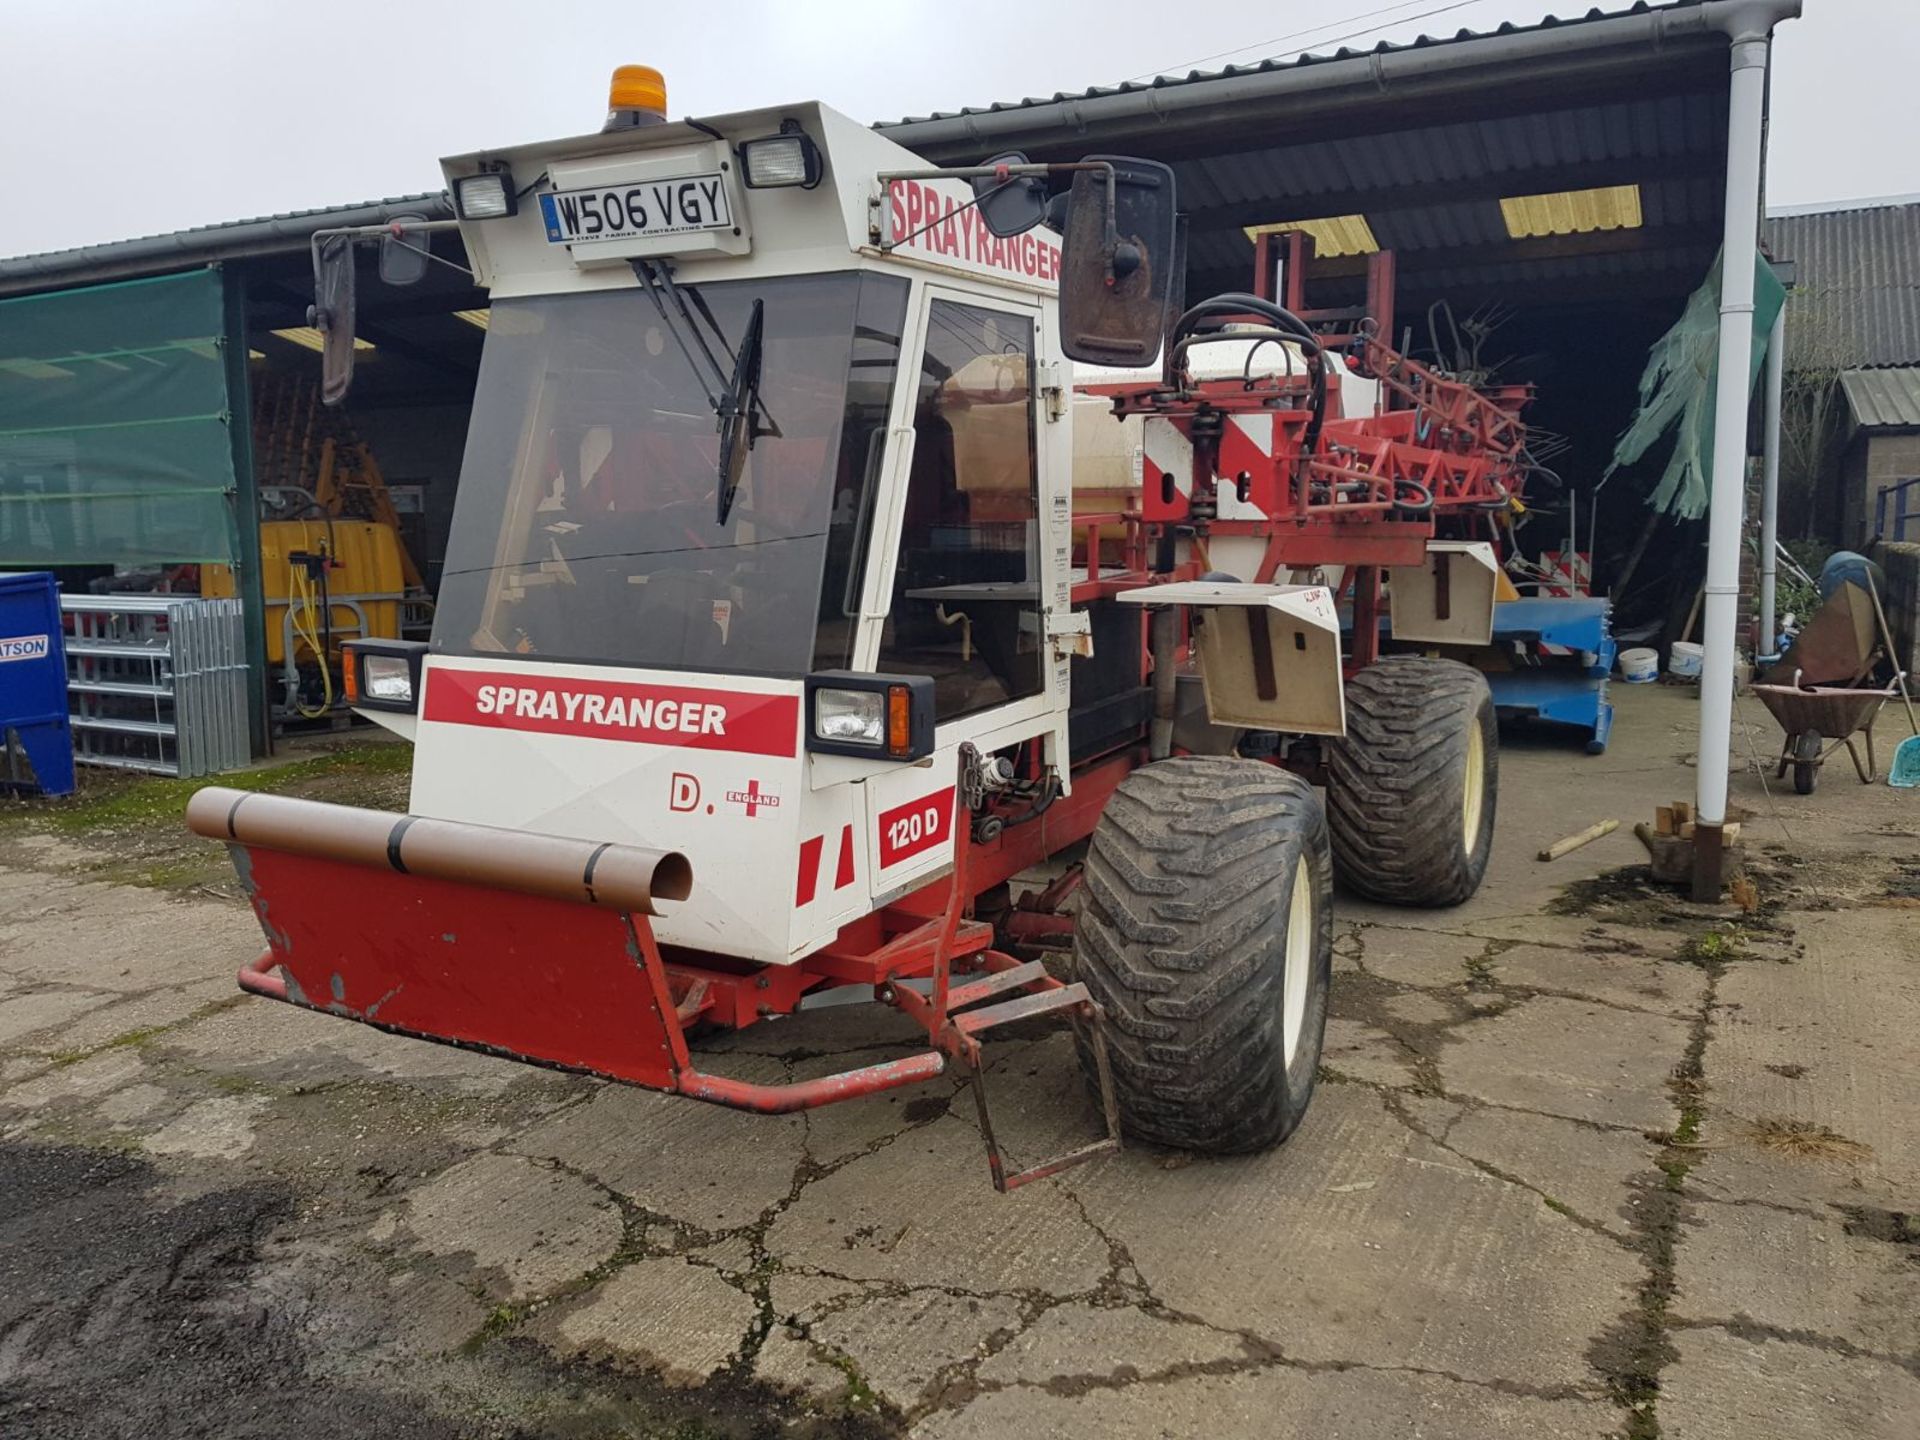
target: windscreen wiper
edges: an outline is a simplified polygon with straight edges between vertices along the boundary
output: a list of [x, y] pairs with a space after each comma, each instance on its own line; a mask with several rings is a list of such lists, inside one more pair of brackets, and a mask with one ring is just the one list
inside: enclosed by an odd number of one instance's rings
[[731, 365], [723, 367], [686, 298], [688, 293], [674, 283], [671, 268], [665, 261], [636, 258], [630, 261], [633, 271], [686, 360], [715, 418], [720, 437], [718, 468], [717, 523], [726, 523], [747, 453], [761, 434], [778, 434], [758, 399], [764, 301], [755, 299], [740, 350], [735, 355], [697, 291], [693, 297]]
[[758, 399], [764, 308], [764, 300], [755, 298], [729, 381], [716, 408], [720, 435], [716, 524], [726, 524], [745, 462], [758, 432], [752, 420]]

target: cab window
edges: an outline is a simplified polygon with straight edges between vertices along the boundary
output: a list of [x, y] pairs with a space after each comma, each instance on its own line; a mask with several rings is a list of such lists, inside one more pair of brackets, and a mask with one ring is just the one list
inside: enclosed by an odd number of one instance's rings
[[935, 681], [936, 717], [943, 722], [1039, 693], [1043, 685], [1038, 553], [1038, 503], [1032, 387], [1036, 317], [934, 299], [916, 381], [914, 420], [916, 435], [895, 582], [877, 665], [882, 672], [932, 675]]

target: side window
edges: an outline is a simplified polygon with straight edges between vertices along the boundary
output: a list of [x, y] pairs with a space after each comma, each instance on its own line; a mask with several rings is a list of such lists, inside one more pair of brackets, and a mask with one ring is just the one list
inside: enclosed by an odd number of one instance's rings
[[877, 666], [882, 672], [932, 675], [935, 681], [936, 716], [942, 722], [1039, 693], [1043, 685], [1037, 522], [1038, 504], [1031, 380], [1035, 324], [1030, 316], [935, 299], [930, 308], [915, 397], [916, 442], [906, 498], [896, 578]]

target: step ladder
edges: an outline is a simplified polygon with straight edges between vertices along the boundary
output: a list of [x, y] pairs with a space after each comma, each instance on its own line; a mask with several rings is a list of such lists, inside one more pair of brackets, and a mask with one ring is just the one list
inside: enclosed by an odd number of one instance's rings
[[[1081, 982], [1063, 983], [1052, 978], [1040, 961], [1017, 962], [999, 952], [985, 951], [981, 957], [989, 969], [985, 975], [954, 986], [944, 994], [947, 1032], [942, 1046], [967, 1063], [993, 1185], [1001, 1194], [1121, 1149], [1119, 1118], [1105, 1035], [1105, 1016]], [[1009, 1174], [992, 1119], [980, 1040], [986, 1033], [1013, 1022], [1060, 1014], [1086, 1028], [1093, 1051], [1106, 1133], [1104, 1138]]]

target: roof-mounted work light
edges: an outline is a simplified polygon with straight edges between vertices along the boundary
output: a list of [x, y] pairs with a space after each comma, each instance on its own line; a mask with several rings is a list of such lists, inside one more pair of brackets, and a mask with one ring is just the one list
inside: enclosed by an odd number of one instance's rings
[[789, 187], [814, 188], [822, 179], [823, 165], [820, 151], [794, 120], [783, 123], [780, 133], [743, 142], [738, 148], [747, 187], [756, 189]]
[[503, 169], [457, 179], [454, 188], [457, 213], [462, 220], [473, 221], [508, 217], [517, 213], [517, 195], [511, 174]]

